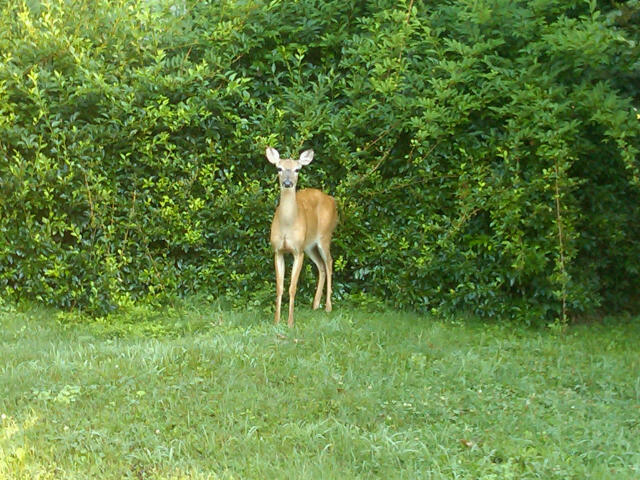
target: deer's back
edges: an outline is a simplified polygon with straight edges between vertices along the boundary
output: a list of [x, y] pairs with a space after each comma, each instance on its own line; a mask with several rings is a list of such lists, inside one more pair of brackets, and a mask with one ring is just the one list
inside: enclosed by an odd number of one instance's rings
[[305, 211], [307, 227], [307, 238], [310, 239], [320, 236], [327, 236], [330, 238], [338, 222], [338, 214], [335, 199], [331, 196], [317, 189], [310, 188], [298, 191], [295, 198], [299, 208]]

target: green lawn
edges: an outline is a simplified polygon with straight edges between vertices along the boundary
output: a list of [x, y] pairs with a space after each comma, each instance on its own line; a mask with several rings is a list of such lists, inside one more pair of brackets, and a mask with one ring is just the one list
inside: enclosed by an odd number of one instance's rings
[[134, 311], [106, 322], [73, 321], [46, 310], [0, 312], [0, 478], [191, 479], [423, 478], [428, 479], [640, 479], [640, 323], [638, 319], [572, 327], [565, 333], [472, 321], [454, 322], [397, 313], [367, 313], [337, 308], [332, 315], [299, 308], [295, 330], [271, 325], [270, 314], [221, 312], [213, 307], [186, 307], [168, 312]]

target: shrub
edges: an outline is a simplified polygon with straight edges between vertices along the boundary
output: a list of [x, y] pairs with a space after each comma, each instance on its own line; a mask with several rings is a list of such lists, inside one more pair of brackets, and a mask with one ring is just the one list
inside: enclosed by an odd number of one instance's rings
[[274, 177], [263, 155], [266, 144], [292, 155], [312, 146], [319, 161], [303, 173], [302, 183], [321, 187], [338, 197], [342, 216], [335, 243], [337, 295], [380, 300], [399, 308], [448, 310], [462, 308], [486, 315], [505, 315], [529, 321], [628, 306], [634, 298], [640, 258], [638, 167], [640, 88], [628, 81], [638, 76], [638, 30], [626, 20], [640, 10], [637, 2], [601, 13], [595, 1], [487, 2], [322, 2], [85, 0], [71, 4], [65, 0], [3, 2], [0, 33], [0, 189], [0, 288], [8, 298], [32, 298], [64, 308], [81, 308], [100, 314], [131, 302], [197, 294], [233, 297], [238, 304], [271, 298], [273, 273], [267, 238], [270, 219], [278, 197]]

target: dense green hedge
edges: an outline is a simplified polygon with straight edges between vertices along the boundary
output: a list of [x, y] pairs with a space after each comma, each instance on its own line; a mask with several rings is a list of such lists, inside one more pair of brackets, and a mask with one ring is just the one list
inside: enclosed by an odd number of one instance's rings
[[484, 315], [502, 314], [527, 321], [628, 306], [635, 300], [640, 278], [639, 116], [640, 91], [639, 2], [551, 1], [336, 1], [34, 0], [0, 4], [0, 291], [5, 299], [35, 299], [63, 308], [80, 308], [99, 313], [139, 300], [202, 294], [267, 305], [273, 300], [273, 275], [267, 235], [277, 196], [275, 173], [264, 157], [264, 146], [274, 145], [284, 154], [296, 155], [304, 148], [315, 148], [317, 160], [302, 173], [302, 185], [320, 186], [339, 198], [341, 218], [335, 242], [337, 296], [422, 310], [467, 308]]

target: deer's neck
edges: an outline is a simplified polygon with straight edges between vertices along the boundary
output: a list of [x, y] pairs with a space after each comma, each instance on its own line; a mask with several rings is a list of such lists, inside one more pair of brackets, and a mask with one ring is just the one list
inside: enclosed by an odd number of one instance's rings
[[296, 193], [295, 189], [281, 189], [279, 209], [280, 222], [283, 227], [293, 225], [297, 218], [298, 214], [298, 208], [296, 200]]

